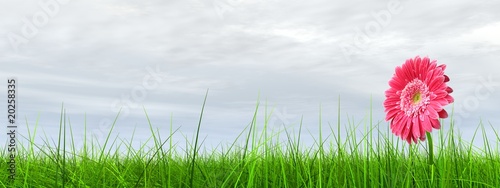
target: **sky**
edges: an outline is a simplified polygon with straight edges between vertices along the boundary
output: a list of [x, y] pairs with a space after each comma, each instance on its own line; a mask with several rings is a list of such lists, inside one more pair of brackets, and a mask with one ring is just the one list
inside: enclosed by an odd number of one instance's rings
[[[455, 127], [465, 141], [471, 141], [477, 127], [482, 122], [487, 130], [487, 135], [493, 138], [495, 133], [489, 128], [498, 129], [500, 122], [498, 105], [500, 101], [500, 2], [491, 0], [469, 1], [423, 1], [407, 0], [375, 1], [335, 1], [317, 0], [307, 1], [287, 0], [252, 1], [246, 0], [131, 1], [63, 0], [15, 1], [0, 0], [0, 74], [3, 81], [14, 76], [18, 82], [18, 133], [26, 137], [36, 129], [36, 141], [43, 144], [43, 137], [57, 140], [62, 107], [72, 128], [77, 145], [83, 144], [84, 128], [98, 140], [103, 141], [119, 111], [119, 115], [112, 132], [119, 140], [133, 140], [138, 146], [152, 136], [147, 116], [154, 130], [167, 137], [171, 128], [179, 131], [171, 138], [181, 147], [186, 139], [191, 140], [196, 130], [204, 98], [208, 91], [203, 117], [200, 136], [208, 148], [232, 142], [251, 123], [255, 110], [258, 105], [257, 125], [261, 127], [268, 116], [269, 130], [278, 130], [284, 126], [291, 130], [298, 131], [301, 118], [303, 125], [304, 145], [311, 145], [318, 136], [319, 128], [326, 130], [337, 125], [339, 105], [343, 130], [363, 130], [352, 125], [366, 125], [371, 110], [374, 122], [382, 132], [387, 132], [383, 103], [389, 80], [394, 73], [395, 67], [416, 56], [427, 57], [447, 66], [446, 73], [451, 79], [449, 84], [453, 89], [454, 104], [445, 108], [454, 112]], [[6, 99], [7, 83], [2, 81], [0, 97]], [[7, 114], [5, 106], [0, 113]]]

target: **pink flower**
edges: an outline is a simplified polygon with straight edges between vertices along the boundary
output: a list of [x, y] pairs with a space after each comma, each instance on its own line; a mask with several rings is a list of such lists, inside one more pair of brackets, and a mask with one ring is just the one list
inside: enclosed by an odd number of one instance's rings
[[389, 82], [390, 88], [385, 91], [386, 101], [385, 99], [384, 104], [386, 115], [386, 121], [391, 120], [390, 127], [393, 133], [409, 143], [417, 143], [417, 139], [424, 141], [426, 137], [426, 132], [431, 132], [432, 128], [439, 129], [440, 125], [439, 118], [447, 118], [448, 114], [442, 107], [453, 102], [453, 97], [448, 95], [454, 91], [445, 84], [450, 80], [448, 76], [444, 75], [444, 71], [447, 66], [443, 64], [438, 66], [436, 60], [430, 61], [428, 57], [421, 58], [418, 56], [413, 59], [409, 59], [401, 66], [396, 67], [395, 73]]

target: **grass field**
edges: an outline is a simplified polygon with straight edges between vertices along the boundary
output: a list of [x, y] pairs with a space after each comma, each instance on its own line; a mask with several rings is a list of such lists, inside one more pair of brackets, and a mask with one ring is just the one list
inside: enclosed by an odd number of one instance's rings
[[[336, 125], [318, 125], [321, 131], [329, 136], [316, 138], [314, 147], [306, 147], [301, 144], [301, 135], [285, 129], [280, 132], [267, 132], [267, 114], [264, 122], [257, 122], [258, 103], [252, 121], [232, 144], [207, 152], [200, 152], [204, 148], [199, 137], [199, 131], [202, 124], [204, 104], [201, 113], [197, 133], [188, 143], [185, 151], [177, 151], [170, 137], [178, 132], [170, 126], [170, 135], [160, 135], [150, 122], [152, 149], [145, 146], [135, 150], [130, 142], [119, 142], [117, 138], [110, 137], [113, 127], [104, 143], [85, 144], [82, 148], [76, 148], [72, 138], [73, 132], [65, 120], [65, 113], [61, 112], [59, 139], [53, 142], [47, 138], [42, 145], [31, 144], [24, 146], [19, 144], [16, 159], [16, 179], [12, 181], [8, 178], [9, 154], [4, 148], [0, 165], [0, 186], [5, 187], [259, 187], [442, 187], [500, 187], [500, 163], [499, 146], [500, 138], [496, 132], [495, 143], [490, 143], [486, 137], [485, 127], [494, 125], [479, 123], [474, 138], [485, 140], [484, 148], [476, 148], [469, 142], [465, 142], [454, 132], [453, 123], [441, 125], [450, 127], [448, 132], [440, 131], [434, 139], [434, 156], [431, 163], [428, 158], [427, 142], [410, 146], [390, 133], [387, 122], [374, 121], [370, 115], [364, 128], [366, 136], [359, 139], [355, 134], [359, 127], [352, 122], [341, 126], [340, 105]], [[37, 136], [32, 127], [27, 140], [32, 140]], [[347, 135], [339, 135], [341, 127], [345, 127], [348, 131]], [[302, 123], [295, 128], [302, 129]], [[452, 122], [453, 116], [446, 120]], [[278, 135], [287, 135], [280, 139]], [[115, 152], [123, 149], [127, 152]], [[263, 127], [258, 131], [257, 126]]]

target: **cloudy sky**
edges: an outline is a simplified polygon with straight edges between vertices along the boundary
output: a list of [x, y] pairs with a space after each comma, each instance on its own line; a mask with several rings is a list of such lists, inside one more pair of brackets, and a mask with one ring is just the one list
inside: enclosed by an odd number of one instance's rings
[[[302, 134], [311, 136], [303, 141], [309, 145], [318, 134], [320, 105], [323, 130], [330, 130], [328, 123], [336, 127], [339, 95], [342, 125], [361, 124], [366, 123], [371, 101], [374, 120], [382, 131], [387, 129], [382, 106], [385, 91], [396, 66], [417, 55], [429, 57], [447, 65], [446, 73], [451, 79], [450, 85], [454, 90], [455, 122], [464, 139], [469, 141], [481, 120], [488, 126], [499, 127], [500, 81], [500, 2], [492, 0], [473, 1], [430, 1], [426, 2], [409, 0], [377, 1], [337, 1], [315, 0], [309, 1], [285, 0], [255, 1], [244, 0], [132, 1], [63, 0], [15, 1], [1, 0], [0, 13], [0, 78], [16, 77], [19, 83], [18, 108], [21, 124], [18, 131], [27, 136], [27, 129], [33, 130], [38, 121], [38, 135], [56, 138], [61, 108], [63, 104], [75, 133], [75, 140], [81, 139], [85, 120], [89, 130], [101, 141], [121, 107], [122, 112], [113, 132], [122, 139], [129, 140], [135, 128], [134, 140], [144, 143], [150, 134], [144, 108], [156, 130], [167, 137], [172, 119], [172, 127], [180, 130], [173, 139], [179, 143], [191, 138], [196, 127], [204, 96], [209, 88], [201, 135], [208, 147], [221, 143], [231, 143], [251, 121], [257, 102], [260, 101], [258, 125], [263, 125], [266, 104], [269, 112], [274, 109], [269, 121], [270, 129], [278, 129], [284, 125], [297, 131], [299, 120], [303, 117], [304, 126]], [[0, 98], [6, 98], [6, 81], [1, 83]]]

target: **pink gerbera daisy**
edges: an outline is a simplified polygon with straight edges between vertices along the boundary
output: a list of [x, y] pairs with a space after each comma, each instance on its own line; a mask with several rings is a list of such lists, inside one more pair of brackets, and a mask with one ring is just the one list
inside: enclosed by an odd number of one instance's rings
[[425, 140], [426, 136], [426, 132], [431, 132], [432, 128], [439, 129], [440, 125], [439, 118], [447, 118], [448, 114], [443, 107], [448, 104], [454, 101], [453, 97], [449, 95], [453, 90], [445, 84], [450, 80], [448, 76], [444, 75], [444, 71], [447, 66], [443, 64], [438, 66], [436, 60], [430, 61], [428, 57], [421, 58], [418, 56], [413, 59], [409, 59], [401, 66], [396, 67], [395, 73], [389, 83], [390, 87], [385, 93], [386, 98], [384, 104], [386, 115], [386, 121], [391, 120], [390, 127], [393, 133], [409, 143], [417, 143], [417, 139]]

